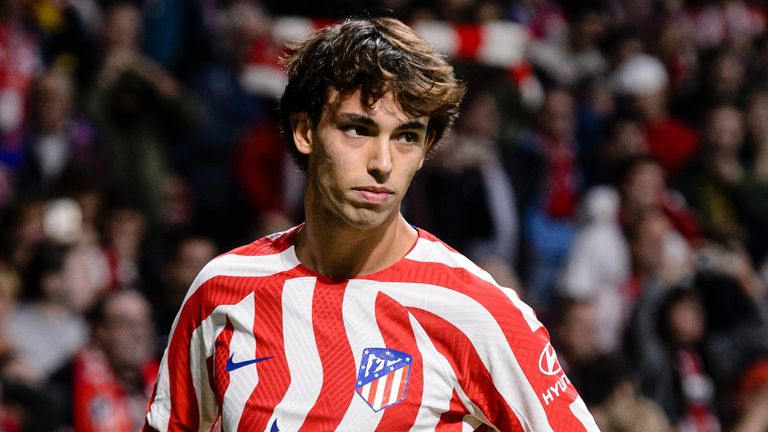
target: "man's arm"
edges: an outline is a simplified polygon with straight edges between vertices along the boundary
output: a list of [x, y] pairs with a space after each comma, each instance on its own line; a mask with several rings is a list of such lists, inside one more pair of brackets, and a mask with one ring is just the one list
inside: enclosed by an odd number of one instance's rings
[[168, 344], [161, 363], [160, 369], [146, 417], [144, 431], [196, 431], [209, 428], [216, 419], [218, 408], [215, 395], [210, 385], [209, 351], [210, 343], [206, 343], [206, 337], [202, 314], [203, 293], [209, 288], [204, 269], [193, 284], [174, 322]]
[[[491, 362], [488, 368], [491, 377], [501, 399], [494, 402], [508, 404], [517, 409], [523, 429], [527, 431], [599, 431], [597, 425], [561, 366], [546, 329], [537, 319], [532, 309], [520, 300], [515, 291], [505, 288], [500, 288], [507, 301], [502, 299], [489, 312], [499, 326], [505, 338], [487, 346], [477, 346], [478, 352], [487, 357], [501, 356], [500, 360]], [[515, 399], [510, 401], [510, 395]]]

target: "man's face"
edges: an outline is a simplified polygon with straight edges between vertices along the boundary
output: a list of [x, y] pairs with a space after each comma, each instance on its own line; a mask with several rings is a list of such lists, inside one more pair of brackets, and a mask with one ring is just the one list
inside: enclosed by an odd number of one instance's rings
[[397, 216], [401, 202], [415, 173], [422, 165], [426, 151], [432, 140], [427, 134], [428, 116], [410, 117], [399, 108], [391, 92], [384, 95], [371, 109], [367, 109], [360, 101], [359, 91], [344, 98], [332, 88], [317, 125], [312, 125], [306, 114], [295, 115], [293, 120], [294, 138], [298, 150], [309, 156], [308, 177], [308, 212], [315, 212], [317, 216], [359, 229], [369, 229], [377, 227]]

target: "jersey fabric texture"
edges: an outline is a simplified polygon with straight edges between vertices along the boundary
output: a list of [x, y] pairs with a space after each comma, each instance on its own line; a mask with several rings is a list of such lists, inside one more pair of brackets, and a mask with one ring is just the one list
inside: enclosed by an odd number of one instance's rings
[[261, 239], [210, 261], [194, 282], [175, 321], [146, 419], [145, 430], [172, 431], [207, 430], [218, 421], [224, 431], [463, 431], [487, 430], [510, 431], [598, 431], [597, 426], [559, 364], [545, 328], [512, 289], [499, 287], [489, 274], [427, 232], [419, 229], [417, 242], [402, 260], [376, 273], [343, 280], [324, 277], [299, 263], [293, 245], [299, 227]]

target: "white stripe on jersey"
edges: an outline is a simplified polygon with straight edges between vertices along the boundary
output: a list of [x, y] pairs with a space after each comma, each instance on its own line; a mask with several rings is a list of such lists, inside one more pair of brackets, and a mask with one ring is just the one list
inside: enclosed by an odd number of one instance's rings
[[[225, 326], [226, 317], [228, 316], [234, 330], [229, 347], [229, 352], [234, 362], [241, 362], [254, 358], [256, 351], [256, 342], [253, 332], [253, 324], [256, 316], [255, 305], [255, 293], [251, 293], [234, 306], [220, 306], [212, 316], [217, 316], [224, 322], [214, 324], [219, 326], [216, 331], [217, 335], [211, 335], [209, 339], [211, 345], [211, 356], [215, 339]], [[222, 410], [222, 416], [227, 419], [226, 424], [222, 424], [224, 430], [236, 431], [245, 406], [258, 383], [258, 364], [252, 364], [229, 372], [229, 384], [225, 392]], [[206, 319], [204, 326], [213, 319]]]
[[[369, 287], [378, 282], [362, 280], [350, 280], [347, 286], [342, 305], [342, 314], [347, 337], [350, 345], [356, 366], [360, 366], [364, 349], [368, 348], [385, 347], [385, 343], [376, 322], [375, 308], [378, 291]], [[369, 430], [375, 430], [382, 417], [383, 411], [375, 414], [358, 395], [353, 395], [351, 402], [336, 430], [340, 431]]]
[[374, 410], [378, 410], [382, 407], [382, 403], [386, 386], [390, 378], [391, 374], [387, 374], [375, 381], [377, 385], [375, 393], [371, 405], [373, 406]]
[[[292, 246], [279, 254], [256, 256], [247, 256], [231, 254], [222, 255], [209, 262], [201, 271], [192, 284], [185, 297], [181, 307], [174, 320], [170, 333], [171, 337], [174, 335], [179, 318], [188, 300], [205, 282], [214, 277], [222, 276], [261, 277], [273, 275], [295, 267], [299, 264]], [[155, 397], [147, 415], [148, 423], [159, 430], [167, 430], [170, 417], [171, 401], [171, 395], [167, 360], [168, 350], [166, 350], [161, 363], [160, 375], [156, 387]]]
[[417, 347], [422, 357], [423, 379], [422, 400], [414, 424], [419, 425], [425, 425], [424, 431], [434, 431], [440, 419], [429, 407], [435, 407], [441, 412], [449, 411], [453, 388], [458, 387], [458, 382], [448, 361], [434, 346], [428, 335], [416, 319], [409, 312], [409, 320], [414, 334]]
[[215, 396], [209, 384], [209, 378], [207, 365], [204, 360], [207, 356], [205, 326], [201, 324], [192, 334], [189, 349], [189, 365], [192, 383], [195, 392], [198, 411], [198, 423], [201, 428], [209, 426], [215, 419], [217, 412], [217, 404]]
[[589, 412], [585, 404], [580, 396], [575, 399], [575, 401], [571, 403], [569, 407], [571, 411], [578, 420], [581, 421], [587, 431], [599, 431], [598, 427], [594, 420], [592, 416]]
[[415, 423], [425, 425], [423, 431], [434, 431], [440, 419], [434, 412], [430, 411], [427, 407], [434, 406], [440, 409], [441, 413], [449, 410], [453, 389], [456, 391], [462, 403], [470, 414], [464, 418], [464, 427], [468, 422], [474, 426], [471, 430], [473, 431], [482, 424], [491, 424], [485, 416], [472, 402], [461, 387], [453, 369], [447, 359], [437, 350], [426, 332], [416, 318], [409, 314], [410, 323], [414, 333], [419, 351], [422, 355], [424, 372], [423, 400]]
[[290, 384], [281, 401], [277, 404], [267, 425], [271, 425], [279, 414], [279, 427], [283, 430], [291, 431], [300, 429], [308, 412], [314, 405], [320, 393], [323, 381], [321, 364], [313, 329], [312, 314], [312, 305], [316, 280], [315, 276], [287, 280], [282, 291], [283, 340], [286, 360], [290, 375]]
[[478, 266], [462, 254], [450, 250], [447, 246], [442, 243], [428, 240], [423, 238], [419, 238], [415, 246], [404, 258], [407, 259], [420, 262], [438, 262], [453, 268], [461, 268], [465, 269], [481, 279], [492, 284], [497, 285], [495, 281], [490, 274]]
[[[147, 422], [159, 431], [164, 431], [168, 430], [168, 425], [170, 418], [170, 411], [171, 405], [169, 387], [170, 389], [168, 362], [168, 349], [167, 346], [161, 361], [156, 384], [157, 389], [154, 400], [150, 407], [146, 416]], [[166, 389], [162, 393], [160, 389]]]
[[512, 301], [514, 305], [520, 309], [532, 332], [534, 332], [543, 326], [536, 318], [533, 310], [519, 298], [517, 294], [513, 289], [499, 286], [491, 275], [463, 255], [459, 253], [452, 251], [442, 243], [420, 238], [414, 248], [405, 258], [413, 261], [438, 263], [446, 265], [453, 268], [461, 268], [468, 271], [475, 276], [500, 288], [503, 293]]
[[[551, 432], [552, 428], [548, 423], [546, 414], [509, 345], [497, 343], [507, 340], [498, 323], [485, 307], [472, 298], [456, 291], [443, 287], [427, 284], [379, 282], [378, 288], [404, 306], [421, 308], [453, 324], [468, 338], [476, 350], [486, 368], [493, 373], [493, 380], [499, 392], [510, 405], [514, 413], [529, 412], [528, 418], [520, 417], [519, 419], [527, 429], [539, 432]], [[412, 292], [421, 292], [420, 298], [442, 299], [438, 302], [413, 301]], [[456, 308], [445, 307], [445, 305], [457, 305]], [[539, 422], [535, 424], [528, 424], [528, 420]], [[522, 397], [523, 401], [519, 400], [518, 395]]]
[[[389, 405], [395, 402], [399, 397], [401, 393], [400, 390], [402, 386], [403, 382], [402, 383], [403, 371], [407, 369], [404, 367], [399, 369], [393, 374], [392, 379], [393, 381], [388, 399], [386, 394], [384, 397], [385, 405]], [[410, 365], [406, 367], [409, 371], [411, 367]]]

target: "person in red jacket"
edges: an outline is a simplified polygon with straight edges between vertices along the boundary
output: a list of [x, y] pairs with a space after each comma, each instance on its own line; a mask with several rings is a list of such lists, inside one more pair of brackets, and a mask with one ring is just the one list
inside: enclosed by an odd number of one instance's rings
[[93, 432], [102, 431], [125, 432], [138, 430], [143, 423], [144, 412], [160, 365], [153, 356], [153, 333], [148, 301], [137, 291], [128, 289], [108, 292], [97, 302], [92, 311], [92, 343], [78, 352], [67, 366], [54, 375], [51, 381], [52, 392], [59, 397], [65, 409], [65, 423], [80, 432]]

